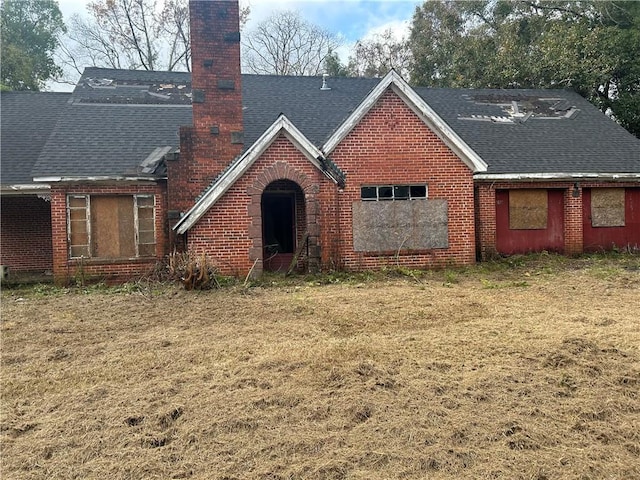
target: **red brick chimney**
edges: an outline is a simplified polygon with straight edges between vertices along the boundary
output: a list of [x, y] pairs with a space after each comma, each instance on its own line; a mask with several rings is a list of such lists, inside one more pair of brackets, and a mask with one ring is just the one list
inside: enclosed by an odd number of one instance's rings
[[168, 161], [168, 200], [171, 227], [176, 223], [178, 215], [193, 206], [195, 199], [226, 166], [241, 153], [243, 146], [243, 128], [240, 59], [239, 4], [237, 0], [189, 0], [191, 41], [193, 126], [180, 128], [180, 153], [176, 161]]

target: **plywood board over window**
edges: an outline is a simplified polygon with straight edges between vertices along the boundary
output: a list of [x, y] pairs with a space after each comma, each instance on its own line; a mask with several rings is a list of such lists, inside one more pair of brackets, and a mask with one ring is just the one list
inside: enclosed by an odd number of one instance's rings
[[71, 258], [85, 257], [90, 258], [128, 258], [154, 256], [156, 247], [155, 234], [155, 198], [151, 195], [94, 195], [69, 195], [68, 200], [68, 224], [69, 254]]
[[136, 256], [135, 241], [133, 226], [133, 198], [129, 196], [97, 196], [91, 198], [91, 205], [92, 253], [94, 257], [103, 258], [127, 258]]
[[593, 227], [621, 227], [625, 226], [625, 188], [595, 188], [591, 190], [591, 218]]
[[509, 190], [509, 228], [513, 230], [542, 229], [546, 229], [548, 222], [548, 192], [544, 189], [524, 189], [520, 190]]
[[443, 199], [435, 199], [411, 202], [397, 201], [387, 202], [372, 202], [366, 201], [354, 202], [352, 206], [353, 220], [353, 245], [354, 251], [365, 252], [397, 252], [401, 250], [413, 250], [443, 248], [448, 248], [448, 202]]

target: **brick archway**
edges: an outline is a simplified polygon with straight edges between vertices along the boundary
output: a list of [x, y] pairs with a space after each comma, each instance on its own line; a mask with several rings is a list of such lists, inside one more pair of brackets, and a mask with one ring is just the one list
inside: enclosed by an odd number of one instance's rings
[[320, 189], [318, 184], [309, 179], [304, 173], [297, 170], [286, 162], [279, 161], [264, 169], [247, 191], [250, 197], [248, 212], [251, 221], [249, 235], [252, 245], [249, 255], [251, 261], [254, 265], [253, 273], [258, 276], [263, 270], [263, 239], [261, 202], [264, 191], [271, 184], [279, 180], [288, 180], [299, 186], [303, 193], [305, 203], [306, 221], [306, 231], [308, 235], [308, 269], [313, 272], [318, 270], [320, 263], [319, 237], [320, 233], [319, 222], [319, 201], [318, 197]]

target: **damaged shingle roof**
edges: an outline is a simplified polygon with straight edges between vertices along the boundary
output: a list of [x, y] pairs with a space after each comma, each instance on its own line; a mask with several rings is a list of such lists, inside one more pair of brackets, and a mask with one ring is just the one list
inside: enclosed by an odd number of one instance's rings
[[[428, 103], [489, 166], [487, 173], [498, 174], [544, 173], [640, 173], [640, 140], [603, 114], [585, 99], [576, 93], [564, 90], [538, 90], [442, 89], [416, 88], [417, 93]], [[520, 116], [513, 116], [513, 101], [518, 105]]]
[[[180, 72], [156, 72], [87, 68], [72, 94], [2, 94], [2, 183], [30, 181], [32, 177], [164, 176], [164, 170], [153, 168], [160, 152], [179, 149], [179, 126], [192, 124], [190, 73]], [[480, 90], [415, 88], [417, 92], [436, 113], [489, 165], [487, 173], [616, 173], [640, 171], [640, 141], [604, 115], [579, 95], [565, 90]], [[321, 90], [322, 78], [242, 75], [245, 148], [249, 148], [282, 113], [319, 149], [379, 82], [379, 79], [347, 78], [329, 78], [330, 91]], [[23, 165], [20, 155], [28, 149], [33, 159], [39, 150], [38, 161]], [[4, 129], [40, 133], [36, 141], [30, 141], [35, 137], [6, 133]], [[24, 107], [17, 107], [11, 103], [13, 96], [27, 95]]]
[[[69, 176], [95, 177], [100, 176], [133, 176], [140, 171], [142, 162], [157, 149], [167, 146], [179, 148], [179, 126], [192, 124], [190, 74], [182, 72], [156, 72], [87, 68], [74, 90], [73, 100], [43, 150], [32, 172], [34, 177]], [[245, 149], [249, 147], [281, 114], [285, 114], [313, 144], [321, 145], [379, 81], [378, 79], [332, 79], [331, 91], [320, 91], [321, 78], [242, 75]]]

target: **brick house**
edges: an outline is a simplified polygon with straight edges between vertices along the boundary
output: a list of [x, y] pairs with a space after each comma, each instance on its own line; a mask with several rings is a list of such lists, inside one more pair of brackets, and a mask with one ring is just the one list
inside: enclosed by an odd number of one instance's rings
[[[64, 282], [78, 272], [122, 280], [146, 272], [175, 247], [205, 255], [225, 273], [238, 275], [287, 268], [297, 252], [300, 268], [361, 270], [393, 265], [421, 268], [469, 264], [495, 255], [547, 250], [570, 254], [613, 248], [637, 249], [640, 244], [640, 142], [575, 93], [559, 90], [476, 90], [413, 88], [394, 72], [381, 79], [294, 77], [241, 75], [237, 2], [191, 1], [192, 73], [127, 71], [87, 68], [72, 94], [2, 94], [2, 263], [14, 270], [51, 269], [56, 279]], [[42, 138], [35, 142], [29, 134], [37, 131]]]

